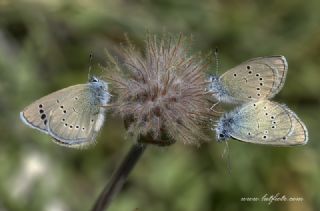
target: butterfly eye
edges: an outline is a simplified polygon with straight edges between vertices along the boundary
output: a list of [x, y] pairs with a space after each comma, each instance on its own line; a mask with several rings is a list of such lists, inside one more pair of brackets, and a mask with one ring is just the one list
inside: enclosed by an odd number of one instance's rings
[[98, 82], [98, 79], [96, 77], [92, 76], [89, 81], [89, 82], [93, 82], [94, 83]]
[[[234, 120], [233, 118], [229, 118], [228, 121], [229, 124], [231, 124], [235, 121]], [[228, 131], [225, 130], [222, 132], [226, 133]]]
[[216, 75], [210, 75], [209, 77], [209, 81], [212, 82], [217, 81], [219, 77]]

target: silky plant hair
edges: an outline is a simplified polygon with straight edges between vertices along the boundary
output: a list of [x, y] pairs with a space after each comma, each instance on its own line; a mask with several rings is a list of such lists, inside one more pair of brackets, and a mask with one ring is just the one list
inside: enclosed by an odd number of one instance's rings
[[151, 143], [158, 145], [168, 145], [177, 141], [182, 143], [199, 145], [203, 142], [209, 140], [205, 130], [208, 126], [211, 113], [209, 109], [211, 105], [208, 101], [208, 95], [206, 91], [207, 84], [205, 73], [209, 63], [199, 55], [190, 55], [188, 45], [192, 40], [183, 36], [163, 35], [160, 39], [154, 35], [147, 34], [145, 44], [145, 52], [141, 53], [129, 42], [121, 51], [121, 62], [117, 62], [115, 58], [109, 55], [107, 73], [116, 99], [114, 101], [111, 106], [113, 110], [123, 118], [129, 135], [133, 137], [136, 142]]

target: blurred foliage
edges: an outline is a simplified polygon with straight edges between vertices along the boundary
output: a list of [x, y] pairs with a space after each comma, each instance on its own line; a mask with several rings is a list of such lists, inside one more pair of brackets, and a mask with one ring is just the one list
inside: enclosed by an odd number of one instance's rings
[[[182, 32], [193, 37], [193, 51], [208, 52], [216, 47], [220, 48], [220, 72], [250, 58], [278, 54], [285, 55], [289, 63], [289, 71], [285, 87], [277, 97], [277, 101], [285, 103], [299, 115], [309, 128], [310, 142], [304, 147], [280, 148], [253, 145], [229, 141], [231, 168], [231, 174], [227, 172], [226, 159], [221, 158], [226, 145], [216, 143], [212, 135], [212, 142], [197, 148], [177, 144], [167, 148], [149, 147], [131, 175], [124, 189], [114, 201], [109, 210], [197, 211], [202, 210], [320, 210], [320, 143], [320, 133], [318, 127], [320, 119], [320, 59], [320, 4], [319, 0], [245, 1], [229, 0], [225, 1], [193, 0], [160, 1], [142, 0], [98, 1], [82, 0], [69, 1], [57, 0], [30, 0], [26, 1], [12, 0], [0, 0], [0, 132], [1, 136], [0, 159], [0, 210], [33, 210], [56, 211], [89, 210], [114, 169], [130, 146], [131, 142], [125, 138], [123, 124], [118, 117], [109, 117], [95, 147], [80, 151], [63, 148], [52, 143], [49, 137], [23, 125], [19, 119], [19, 111], [34, 100], [55, 90], [86, 81], [89, 63], [89, 54], [94, 53], [94, 65], [106, 63], [105, 48], [116, 56], [121, 42], [125, 41], [125, 32], [138, 49], [143, 49], [145, 32], [160, 34], [164, 31], [175, 33]], [[274, 202], [270, 205], [264, 202], [240, 202], [241, 197], [260, 197], [279, 193], [288, 197], [303, 197], [303, 202]], [[95, 67], [95, 74], [104, 74]]]

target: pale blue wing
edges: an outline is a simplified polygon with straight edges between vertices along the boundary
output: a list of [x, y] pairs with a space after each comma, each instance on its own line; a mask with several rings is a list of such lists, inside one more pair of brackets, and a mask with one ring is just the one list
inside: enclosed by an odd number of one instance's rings
[[277, 145], [275, 146], [293, 145], [304, 144], [307, 140], [307, 133], [304, 125], [297, 117], [294, 113], [285, 106], [277, 103], [266, 100], [262, 100], [264, 101], [252, 102], [244, 105], [228, 115], [234, 120], [230, 125], [229, 135], [235, 139], [246, 142], [260, 144]]

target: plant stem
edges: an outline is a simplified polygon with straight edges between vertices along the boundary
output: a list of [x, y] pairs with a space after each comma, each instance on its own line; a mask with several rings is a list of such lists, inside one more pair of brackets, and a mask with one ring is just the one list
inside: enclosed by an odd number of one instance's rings
[[129, 174], [143, 153], [146, 147], [146, 145], [142, 144], [134, 144], [129, 151], [124, 159], [120, 165], [115, 171], [112, 176], [109, 182], [101, 193], [99, 197], [96, 201], [94, 206], [91, 211], [102, 211], [106, 209], [111, 203], [112, 200], [122, 188]]

